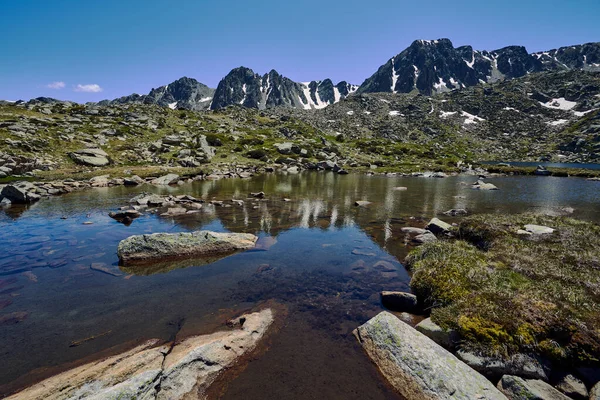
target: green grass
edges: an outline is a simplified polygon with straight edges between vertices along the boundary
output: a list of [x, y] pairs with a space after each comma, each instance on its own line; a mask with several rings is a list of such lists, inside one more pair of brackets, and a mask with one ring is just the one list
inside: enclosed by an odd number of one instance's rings
[[[600, 355], [600, 229], [598, 225], [568, 218], [533, 215], [481, 215], [465, 218], [454, 231], [455, 238], [426, 244], [411, 253], [406, 262], [412, 273], [411, 286], [419, 298], [431, 308], [432, 319], [442, 326], [458, 330], [463, 340], [462, 346], [487, 354], [507, 356], [519, 352], [535, 352], [551, 359], [580, 364], [597, 361]], [[553, 234], [540, 237], [521, 236], [515, 233], [526, 224], [546, 225], [557, 229]]]

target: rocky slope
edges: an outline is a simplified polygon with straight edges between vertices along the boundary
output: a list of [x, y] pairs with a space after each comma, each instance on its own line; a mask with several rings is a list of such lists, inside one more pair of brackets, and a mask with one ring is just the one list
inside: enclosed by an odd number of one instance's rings
[[281, 75], [277, 71], [273, 70], [262, 76], [255, 73], [250, 68], [240, 67], [231, 71], [226, 77], [222, 79], [217, 88], [211, 106], [212, 110], [238, 104], [250, 108], [264, 109], [278, 107], [306, 109], [319, 109], [335, 103], [346, 97], [357, 89], [356, 85], [351, 85], [343, 81], [335, 85], [330, 79], [301, 83], [295, 82]]
[[[124, 166], [156, 166], [199, 167], [221, 163], [266, 166], [276, 162], [302, 168], [322, 161], [347, 168], [377, 166], [392, 170], [446, 170], [476, 161], [543, 161], [598, 162], [600, 151], [600, 72], [569, 70], [537, 73], [518, 78], [435, 95], [381, 93], [353, 95], [323, 109], [311, 110], [279, 107], [263, 110], [236, 105], [213, 111], [174, 110], [150, 104], [77, 104], [46, 99], [0, 105], [0, 178], [53, 169], [82, 169], [100, 165], [103, 169]], [[260, 87], [254, 86], [255, 93], [247, 86], [247, 94], [260, 93]]]
[[470, 46], [454, 47], [449, 39], [415, 41], [404, 51], [392, 58], [360, 86], [358, 93], [388, 92], [393, 93], [409, 93], [413, 91], [428, 95], [459, 89], [483, 83], [491, 83], [499, 80], [517, 78], [532, 73], [546, 71], [580, 69], [592, 71], [600, 71], [600, 43], [591, 43], [531, 54], [523, 46], [510, 46], [494, 51], [483, 51], [475, 50]]
[[142, 95], [134, 94], [113, 100], [105, 100], [99, 103], [100, 105], [123, 104], [154, 104], [174, 109], [178, 108], [198, 111], [208, 109], [213, 97], [215, 90], [203, 84], [192, 78], [183, 77], [167, 85], [152, 90], [146, 95]]

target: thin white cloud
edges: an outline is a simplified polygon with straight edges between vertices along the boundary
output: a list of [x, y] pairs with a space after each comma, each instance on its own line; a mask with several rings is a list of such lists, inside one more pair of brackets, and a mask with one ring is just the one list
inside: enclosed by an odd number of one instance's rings
[[66, 82], [59, 81], [55, 81], [57, 82], [53, 82], [46, 85], [47, 88], [54, 89], [62, 89], [66, 86], [65, 83]]
[[104, 90], [97, 84], [79, 84], [75, 87], [74, 91], [78, 92], [82, 92], [95, 93], [101, 92]]

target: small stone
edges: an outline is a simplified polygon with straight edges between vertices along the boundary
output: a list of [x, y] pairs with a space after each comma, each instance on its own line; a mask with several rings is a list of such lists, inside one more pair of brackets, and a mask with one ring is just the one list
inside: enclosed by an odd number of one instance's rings
[[434, 234], [440, 234], [449, 232], [452, 226], [449, 224], [436, 218], [432, 218], [426, 227], [426, 229], [433, 233]]

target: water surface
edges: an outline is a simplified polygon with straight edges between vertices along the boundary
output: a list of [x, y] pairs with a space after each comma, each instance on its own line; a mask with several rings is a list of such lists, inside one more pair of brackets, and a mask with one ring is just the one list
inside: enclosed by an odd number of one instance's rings
[[[12, 208], [0, 215], [0, 379], [0, 395], [84, 358], [117, 352], [149, 338], [167, 339], [214, 330], [236, 312], [242, 312], [267, 301], [275, 301], [289, 310], [282, 328], [269, 339], [267, 351], [226, 387], [223, 398], [359, 398], [386, 399], [397, 398], [378, 375], [350, 332], [383, 309], [378, 298], [380, 290], [408, 290], [409, 275], [400, 263], [411, 248], [409, 238], [399, 230], [405, 226], [423, 226], [434, 215], [453, 223], [459, 219], [439, 215], [450, 208], [466, 208], [472, 213], [504, 213], [537, 212], [558, 215], [570, 206], [573, 217], [600, 222], [600, 183], [574, 178], [538, 177], [505, 177], [490, 179], [500, 191], [479, 191], [469, 188], [474, 178], [465, 176], [436, 179], [314, 173], [295, 175], [270, 174], [253, 178], [200, 182], [176, 187], [100, 188], [43, 200], [29, 208]], [[241, 253], [204, 266], [158, 270], [119, 269], [116, 248], [120, 240], [134, 234], [185, 231], [200, 229], [256, 233], [264, 250]], [[206, 203], [201, 213], [171, 219], [147, 213], [126, 227], [107, 216], [143, 190], [166, 194], [188, 194], [207, 200], [244, 199], [244, 206], [216, 207]], [[266, 200], [247, 198], [250, 192], [265, 191]], [[93, 264], [103, 264], [114, 276], [91, 268]], [[367, 207], [355, 207], [356, 199], [373, 202]], [[405, 192], [393, 189], [400, 186], [408, 187]]]

